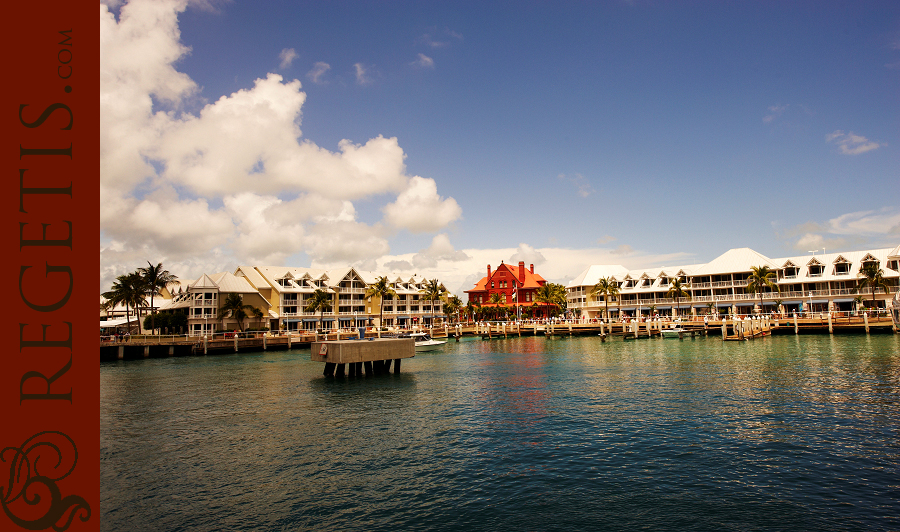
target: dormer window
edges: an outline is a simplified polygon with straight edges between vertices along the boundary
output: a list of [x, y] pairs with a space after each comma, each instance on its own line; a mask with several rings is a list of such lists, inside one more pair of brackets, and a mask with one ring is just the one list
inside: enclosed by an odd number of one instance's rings
[[824, 267], [819, 264], [809, 265], [809, 276], [814, 277], [823, 276]]
[[788, 279], [792, 279], [797, 277], [799, 270], [799, 268], [795, 267], [788, 267], [784, 269], [784, 278]]
[[842, 262], [844, 263], [839, 263], [835, 264], [835, 275], [848, 275], [850, 272], [850, 263]]
[[667, 286], [668, 284], [668, 278], [666, 277], [661, 277], [660, 282], [660, 286]]

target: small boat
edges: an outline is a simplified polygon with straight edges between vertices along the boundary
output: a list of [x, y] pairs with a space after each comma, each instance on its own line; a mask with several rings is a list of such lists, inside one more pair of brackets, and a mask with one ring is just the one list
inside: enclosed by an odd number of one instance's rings
[[415, 342], [415, 348], [416, 352], [432, 351], [447, 343], [446, 340], [438, 340], [432, 339], [428, 333], [422, 332], [414, 332], [403, 336], [406, 337], [413, 338]]
[[680, 338], [684, 333], [688, 332], [681, 325], [680, 320], [678, 320], [669, 328], [661, 330], [661, 336], [664, 338]]

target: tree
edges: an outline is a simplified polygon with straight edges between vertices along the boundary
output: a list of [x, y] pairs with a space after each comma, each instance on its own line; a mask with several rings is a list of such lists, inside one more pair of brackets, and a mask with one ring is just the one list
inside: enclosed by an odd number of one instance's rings
[[595, 297], [599, 295], [603, 297], [606, 308], [606, 319], [609, 320], [608, 309], [608, 304], [609, 298], [619, 296], [619, 285], [611, 276], [606, 278], [601, 278], [591, 289], [590, 295]]
[[709, 302], [706, 304], [707, 314], [708, 315], [712, 315], [715, 308], [715, 303], [713, 302]]
[[748, 278], [748, 283], [745, 290], [750, 293], [756, 293], [759, 297], [759, 306], [761, 312], [762, 310], [762, 297], [763, 293], [767, 288], [778, 292], [779, 288], [773, 280], [776, 276], [776, 272], [765, 265], [751, 267], [751, 272]]
[[443, 307], [444, 313], [452, 323], [452, 316], [458, 312], [463, 306], [461, 301], [459, 297], [455, 295], [451, 295], [447, 300]]
[[256, 307], [251, 307], [250, 312], [252, 316], [257, 320], [257, 329], [262, 329], [261, 321], [264, 316], [262, 310]]
[[[154, 296], [161, 290], [176, 282], [179, 278], [163, 268], [161, 262], [155, 266], [148, 261], [148, 266], [137, 269], [139, 274], [143, 277], [150, 300], [151, 309], [154, 310]], [[155, 329], [154, 317], [155, 313], [151, 313], [151, 331]]]
[[137, 272], [118, 276], [112, 286], [110, 290], [101, 294], [108, 302], [110, 308], [123, 303], [126, 307], [126, 319], [128, 319], [130, 312], [130, 308], [135, 308], [138, 321], [139, 333], [141, 332], [140, 313], [140, 306], [145, 305], [147, 290], [145, 286], [145, 281], [142, 275]]
[[225, 299], [221, 308], [220, 309], [221, 316], [224, 324], [224, 318], [226, 312], [230, 313], [231, 317], [238, 321], [239, 330], [243, 332], [243, 322], [248, 316], [248, 315], [245, 309], [250, 309], [254, 308], [252, 305], [244, 304], [241, 295], [236, 293], [230, 293]]
[[857, 293], [866, 287], [870, 288], [872, 296], [872, 308], [877, 308], [875, 293], [878, 288], [884, 289], [886, 293], [890, 291], [890, 287], [884, 277], [884, 273], [883, 269], [879, 268], [877, 263], [871, 262], [866, 262], [861, 265], [857, 276], [859, 279], [857, 285]]
[[476, 310], [476, 305], [470, 299], [465, 306], [465, 311], [467, 318], [467, 323], [472, 319], [474, 319]]
[[331, 294], [321, 288], [317, 288], [310, 297], [305, 308], [306, 312], [319, 312], [318, 329], [321, 329], [321, 323], [324, 312], [331, 311], [333, 307]]
[[678, 307], [681, 299], [684, 298], [690, 299], [690, 294], [686, 291], [687, 286], [677, 277], [671, 280], [668, 291], [666, 295], [667, 297], [675, 299], [676, 303], [674, 310], [673, 315], [678, 315]]
[[366, 299], [370, 301], [374, 297], [378, 297], [380, 301], [379, 324], [379, 338], [383, 322], [383, 307], [385, 299], [394, 297], [397, 295], [391, 286], [389, 281], [385, 275], [377, 278], [375, 283], [368, 287], [365, 294]]
[[552, 283], [546, 283], [538, 288], [535, 292], [535, 299], [537, 302], [544, 303], [547, 309], [548, 318], [551, 313], [556, 314], [561, 310], [565, 310], [566, 304], [566, 294], [564, 285]]
[[501, 314], [501, 309], [504, 305], [505, 298], [504, 294], [497, 292], [491, 294], [489, 299], [489, 303], [496, 305], [494, 312], [495, 312], [495, 317], [499, 318]]
[[[444, 287], [440, 283], [437, 279], [426, 280], [425, 287], [420, 292], [423, 298], [424, 299], [430, 302], [432, 309], [432, 316], [434, 316], [434, 301], [440, 300], [448, 293]], [[433, 324], [433, 318], [432, 320], [432, 326]]]

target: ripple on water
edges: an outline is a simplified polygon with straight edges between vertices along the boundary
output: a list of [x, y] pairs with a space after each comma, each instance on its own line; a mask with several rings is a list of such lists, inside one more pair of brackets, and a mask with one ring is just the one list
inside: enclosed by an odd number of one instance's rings
[[621, 529], [766, 530], [899, 530], [897, 476], [900, 452], [896, 424], [900, 410], [900, 345], [896, 336], [777, 338], [734, 345], [712, 338], [680, 341], [600, 342], [592, 337], [557, 340], [534, 338], [449, 343], [443, 351], [404, 361], [402, 374], [328, 381], [303, 351], [109, 363], [101, 364], [101, 522], [104, 530], [362, 530]]

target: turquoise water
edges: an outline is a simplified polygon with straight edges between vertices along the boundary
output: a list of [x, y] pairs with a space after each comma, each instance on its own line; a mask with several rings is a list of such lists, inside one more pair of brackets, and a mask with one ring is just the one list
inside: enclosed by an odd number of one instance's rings
[[402, 362], [402, 374], [335, 380], [321, 377], [322, 364], [310, 362], [308, 351], [281, 352], [101, 363], [101, 521], [103, 530], [512, 530], [634, 529], [669, 530], [900, 530], [900, 335], [876, 336], [785, 336], [740, 343], [715, 339], [600, 342], [597, 338], [468, 340]]

